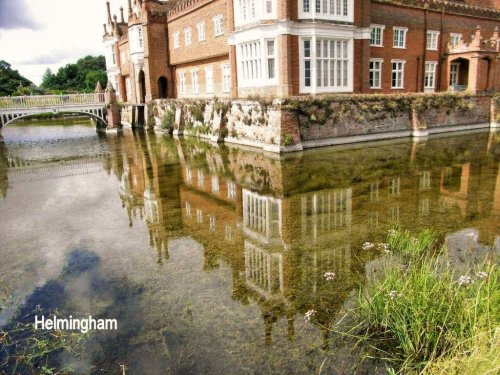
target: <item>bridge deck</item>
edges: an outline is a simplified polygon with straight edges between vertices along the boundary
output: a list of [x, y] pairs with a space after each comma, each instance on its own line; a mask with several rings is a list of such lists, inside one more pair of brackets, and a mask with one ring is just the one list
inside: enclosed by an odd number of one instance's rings
[[0, 111], [5, 110], [40, 108], [51, 107], [49, 108], [82, 105], [88, 105], [105, 104], [105, 98], [104, 93], [92, 93], [90, 94], [79, 94], [57, 95], [28, 96], [12, 97], [0, 97]]
[[91, 93], [89, 94], [48, 95], [36, 96], [6, 97], [0, 97], [0, 129], [15, 120], [30, 115], [53, 112], [84, 113], [106, 124], [105, 115], [105, 93]]

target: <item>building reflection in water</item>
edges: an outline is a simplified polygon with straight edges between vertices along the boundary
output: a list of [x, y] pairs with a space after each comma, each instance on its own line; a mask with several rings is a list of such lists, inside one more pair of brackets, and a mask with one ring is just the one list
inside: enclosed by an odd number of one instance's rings
[[[363, 282], [381, 256], [380, 250], [362, 250], [363, 242], [384, 242], [388, 229], [395, 225], [416, 230], [431, 228], [449, 244], [459, 244], [450, 250], [451, 259], [463, 260], [459, 248], [471, 230], [476, 232], [483, 251], [493, 258], [500, 250], [500, 170], [498, 158], [499, 138], [486, 133], [446, 138], [432, 138], [423, 144], [399, 143], [337, 149], [323, 149], [276, 159], [248, 150], [211, 144], [191, 139], [175, 140], [165, 137], [140, 133], [126, 133], [122, 136], [106, 138], [112, 156], [106, 162], [119, 180], [119, 194], [131, 226], [139, 219], [147, 224], [151, 246], [156, 252], [159, 265], [169, 260], [168, 240], [189, 235], [204, 247], [204, 271], [218, 268], [221, 262], [229, 265], [232, 273], [232, 298], [244, 304], [254, 301], [259, 307], [263, 318], [265, 343], [271, 343], [273, 326], [281, 317], [288, 320], [288, 339], [294, 339], [296, 318], [310, 309], [317, 310], [317, 321], [325, 325], [342, 310], [356, 286]], [[5, 195], [7, 178], [4, 149], [0, 156], [0, 189]], [[325, 272], [335, 272], [332, 282], [324, 277]], [[324, 329], [325, 346], [329, 332]]]

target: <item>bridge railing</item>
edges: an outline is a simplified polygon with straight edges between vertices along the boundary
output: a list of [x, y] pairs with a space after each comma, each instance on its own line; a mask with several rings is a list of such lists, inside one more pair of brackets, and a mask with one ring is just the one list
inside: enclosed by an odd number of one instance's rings
[[0, 97], [0, 109], [19, 109], [43, 107], [62, 107], [74, 105], [84, 105], [103, 104], [105, 101], [105, 97], [104, 93], [92, 93], [88, 94], [77, 94], [55, 95], [28, 96], [10, 97]]

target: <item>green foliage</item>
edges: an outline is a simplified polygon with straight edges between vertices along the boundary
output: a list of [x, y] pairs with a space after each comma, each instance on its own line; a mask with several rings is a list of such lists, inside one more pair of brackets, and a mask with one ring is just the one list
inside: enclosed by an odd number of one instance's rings
[[387, 261], [380, 276], [371, 281], [358, 297], [356, 314], [362, 325], [366, 326], [367, 338], [371, 346], [377, 350], [379, 356], [386, 358], [399, 369], [400, 373], [439, 373], [436, 369], [458, 363], [462, 364], [467, 363], [466, 359], [475, 348], [474, 344], [480, 339], [483, 343], [484, 353], [478, 353], [479, 358], [491, 356], [491, 346], [499, 342], [498, 335], [500, 315], [500, 273], [495, 265], [485, 265], [472, 269], [465, 275], [457, 273], [442, 257], [433, 257], [425, 252], [436, 243], [430, 231], [425, 231], [413, 238], [408, 232], [398, 232], [390, 234], [389, 241], [392, 254]]
[[73, 372], [70, 366], [58, 370], [51, 368], [49, 364], [58, 355], [63, 352], [68, 355], [78, 356], [82, 354], [84, 345], [90, 337], [91, 333], [85, 334], [78, 332], [55, 330], [51, 331], [45, 330], [36, 330], [32, 322], [27, 323], [17, 323], [7, 331], [0, 330], [0, 346], [3, 350], [0, 368], [5, 370], [10, 369], [14, 369], [13, 373], [54, 374], [69, 373]]
[[411, 116], [412, 112], [423, 113], [430, 110], [439, 110], [446, 109], [447, 111], [472, 110], [475, 104], [468, 102], [471, 96], [466, 94], [447, 93], [425, 94], [377, 95], [329, 95], [318, 97], [287, 98], [282, 103], [283, 109], [295, 112], [300, 116], [314, 123], [324, 124], [330, 121], [335, 124], [347, 117], [352, 118], [358, 122], [362, 122], [370, 118], [381, 119], [400, 116], [405, 114]]
[[283, 143], [285, 146], [292, 145], [294, 143], [293, 138], [290, 134], [285, 134], [283, 137]]
[[0, 96], [23, 95], [30, 92], [35, 90], [36, 88], [31, 81], [20, 75], [18, 71], [12, 69], [10, 64], [3, 60], [0, 60]]
[[169, 107], [165, 112], [161, 120], [161, 128], [165, 130], [169, 130], [169, 131], [173, 130], [175, 121], [175, 108]]
[[56, 74], [52, 73], [49, 68], [43, 76], [41, 86], [44, 90], [59, 92], [93, 92], [99, 80], [104, 88], [107, 83], [107, 78], [105, 60], [104, 56], [86, 56], [73, 64], [69, 64], [60, 68]]

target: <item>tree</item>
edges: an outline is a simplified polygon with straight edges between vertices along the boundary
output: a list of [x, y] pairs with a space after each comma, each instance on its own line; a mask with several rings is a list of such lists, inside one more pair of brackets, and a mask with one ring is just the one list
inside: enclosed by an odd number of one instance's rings
[[94, 90], [97, 84], [97, 82], [101, 82], [102, 86], [103, 82], [107, 82], [107, 77], [106, 72], [105, 72], [101, 70], [92, 70], [87, 73], [84, 81], [86, 90], [90, 91]]
[[9, 96], [14, 94], [21, 87], [26, 88], [31, 87], [35, 87], [31, 81], [20, 75], [18, 71], [12, 69], [10, 64], [3, 60], [0, 60], [0, 96]]
[[48, 69], [44, 75], [42, 85], [45, 90], [62, 91], [92, 92], [95, 88], [97, 81], [100, 81], [102, 85], [107, 85], [107, 80], [105, 60], [104, 56], [87, 56], [72, 64], [68, 64], [58, 70], [56, 74], [54, 74]]
[[54, 74], [50, 68], [48, 68], [45, 72], [42, 78], [42, 82], [41, 87], [45, 89], [47, 89], [53, 87], [55, 82], [55, 78], [56, 78]]

